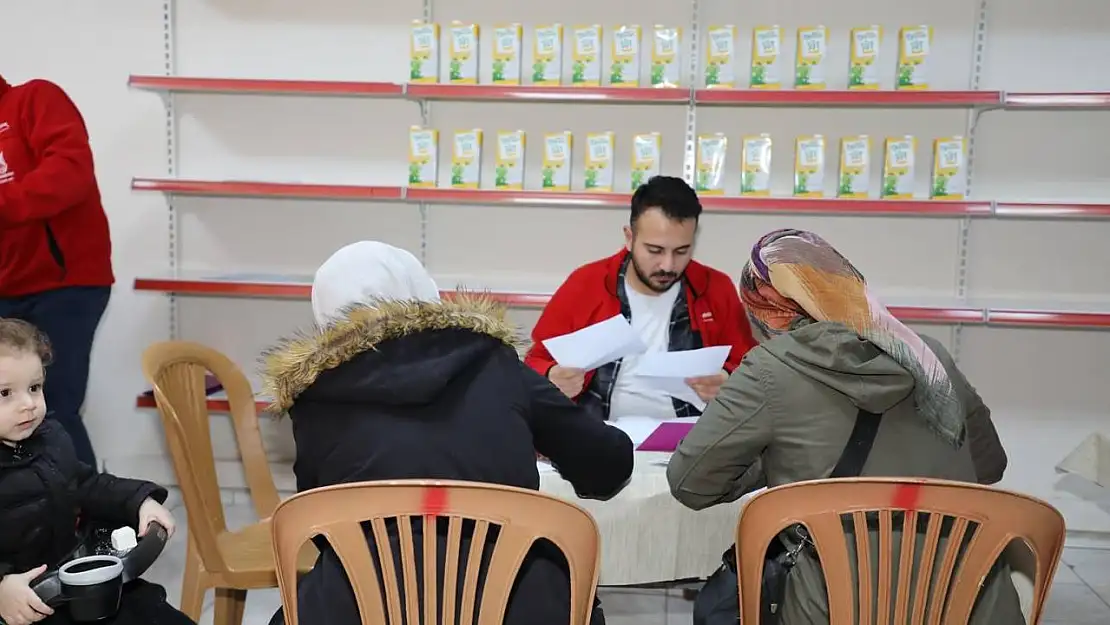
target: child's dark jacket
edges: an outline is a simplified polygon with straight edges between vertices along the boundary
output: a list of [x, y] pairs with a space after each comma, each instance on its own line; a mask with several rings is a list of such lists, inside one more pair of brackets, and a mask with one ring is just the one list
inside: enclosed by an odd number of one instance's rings
[[168, 497], [165, 489], [150, 482], [120, 478], [97, 471], [77, 459], [72, 443], [62, 427], [52, 420], [47, 418], [32, 436], [15, 447], [0, 443], [0, 575], [24, 572], [43, 564], [55, 567], [74, 550], [77, 544], [78, 520], [114, 527], [137, 525], [139, 506], [149, 497], [161, 503]]

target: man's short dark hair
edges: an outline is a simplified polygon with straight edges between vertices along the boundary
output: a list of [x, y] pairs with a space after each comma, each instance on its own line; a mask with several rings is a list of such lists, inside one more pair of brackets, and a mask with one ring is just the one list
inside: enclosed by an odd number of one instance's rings
[[683, 178], [659, 175], [651, 178], [634, 192], [631, 202], [630, 224], [634, 225], [638, 218], [649, 208], [659, 208], [669, 219], [677, 221], [698, 220], [702, 211], [702, 207], [695, 191]]

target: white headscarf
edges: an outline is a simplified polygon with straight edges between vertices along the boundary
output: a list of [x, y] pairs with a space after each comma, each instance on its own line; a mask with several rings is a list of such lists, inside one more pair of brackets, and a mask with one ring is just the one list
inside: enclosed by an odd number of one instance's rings
[[322, 326], [340, 316], [345, 308], [358, 304], [368, 304], [375, 300], [416, 300], [434, 302], [440, 301], [439, 289], [419, 260], [407, 251], [384, 243], [373, 241], [362, 241], [342, 247], [320, 266], [314, 277], [311, 298], [315, 321]]

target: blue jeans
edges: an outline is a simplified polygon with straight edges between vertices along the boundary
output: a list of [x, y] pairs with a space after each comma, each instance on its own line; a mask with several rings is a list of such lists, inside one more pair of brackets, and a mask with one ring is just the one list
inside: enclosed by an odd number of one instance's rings
[[95, 453], [81, 416], [81, 410], [85, 400], [92, 347], [96, 330], [108, 304], [111, 292], [111, 287], [67, 287], [14, 298], [0, 298], [0, 317], [18, 318], [33, 324], [49, 338], [53, 352], [53, 364], [48, 367], [45, 389], [48, 417], [56, 419], [70, 435], [79, 460], [98, 470]]

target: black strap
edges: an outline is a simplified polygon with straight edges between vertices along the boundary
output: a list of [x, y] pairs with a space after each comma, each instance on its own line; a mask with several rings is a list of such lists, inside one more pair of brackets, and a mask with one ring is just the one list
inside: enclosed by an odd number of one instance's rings
[[[829, 476], [831, 478], [857, 477], [861, 474], [874, 442], [882, 415], [859, 409], [856, 420], [848, 441], [837, 463]], [[769, 560], [787, 552], [787, 547], [780, 538], [770, 542], [767, 556]], [[736, 572], [735, 544], [723, 553], [723, 562], [731, 571]], [[802, 543], [806, 542], [808, 534], [800, 524], [783, 531], [787, 532], [794, 531], [796, 539], [800, 539]]]
[[854, 426], [844, 450], [836, 465], [828, 477], [832, 478], [859, 477], [862, 472], [874, 442], [881, 420], [881, 415], [859, 409]]
[[[848, 441], [837, 463], [829, 477], [834, 478], [859, 477], [868, 458], [881, 421], [881, 415], [859, 409], [856, 420]], [[812, 547], [808, 533], [802, 525], [798, 524], [784, 530], [784, 534], [792, 535], [789, 537], [798, 544], [798, 549]], [[772, 542], [768, 554], [770, 558], [785, 553], [790, 548], [780, 540]], [[790, 566], [793, 566], [792, 555]]]

